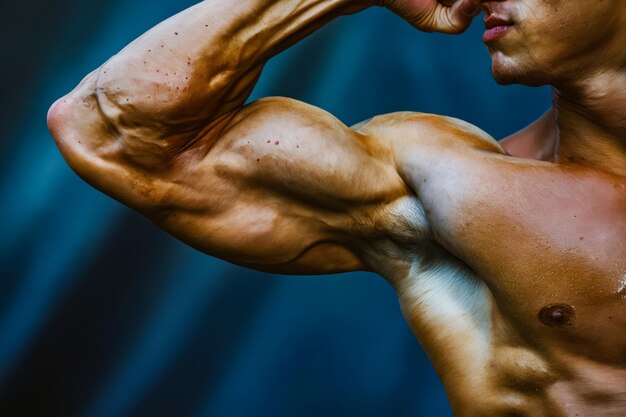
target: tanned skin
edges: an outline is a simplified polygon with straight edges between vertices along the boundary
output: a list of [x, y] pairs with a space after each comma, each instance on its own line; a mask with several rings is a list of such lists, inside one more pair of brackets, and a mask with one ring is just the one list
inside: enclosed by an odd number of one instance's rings
[[[68, 164], [90, 184], [145, 215], [169, 233], [207, 254], [262, 271], [293, 274], [314, 274], [364, 270], [377, 272], [395, 287], [406, 319], [427, 352], [443, 382], [456, 416], [625, 416], [626, 410], [626, 1], [622, 0], [527, 0], [481, 1], [390, 0], [384, 4], [366, 0], [206, 0], [176, 15], [148, 31], [102, 65], [49, 109], [49, 128]], [[382, 115], [349, 128], [323, 110], [286, 98], [267, 98], [243, 105], [267, 60], [336, 17], [376, 6], [385, 6], [421, 30], [461, 33], [481, 10], [491, 31], [484, 38], [493, 60], [492, 73], [498, 82], [554, 86], [554, 106], [540, 120], [500, 143], [468, 123], [446, 117], [408, 112]]]

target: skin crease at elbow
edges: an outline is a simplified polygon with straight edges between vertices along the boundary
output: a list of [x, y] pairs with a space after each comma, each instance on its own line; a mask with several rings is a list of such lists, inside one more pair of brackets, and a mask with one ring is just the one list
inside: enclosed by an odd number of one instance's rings
[[[444, 385], [455, 416], [626, 416], [626, 47], [626, 3], [622, 0], [517, 0], [481, 1], [387, 0], [379, 3], [352, 0], [203, 2], [168, 19], [119, 52], [49, 109], [48, 126], [63, 156], [78, 175], [103, 192], [137, 210], [177, 238], [210, 255], [257, 270], [291, 274], [313, 274], [363, 270], [377, 272], [393, 286], [408, 324], [426, 351]], [[244, 105], [266, 61], [332, 19], [376, 6], [386, 7], [422, 31], [461, 34], [475, 17], [485, 21], [483, 40], [492, 60], [491, 74], [500, 84], [551, 85], [554, 104], [542, 117], [521, 131], [497, 141], [477, 127], [449, 117], [409, 112], [385, 113], [348, 128], [324, 111], [292, 99], [272, 97]]]

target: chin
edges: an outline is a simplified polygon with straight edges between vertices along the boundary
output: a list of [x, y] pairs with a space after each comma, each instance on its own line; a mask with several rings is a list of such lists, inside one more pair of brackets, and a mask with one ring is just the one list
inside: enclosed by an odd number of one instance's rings
[[510, 57], [504, 56], [501, 52], [496, 52], [492, 57], [492, 65], [491, 70], [493, 78], [497, 83], [502, 85], [519, 84], [533, 87], [545, 85], [549, 83], [547, 74], [532, 68]]

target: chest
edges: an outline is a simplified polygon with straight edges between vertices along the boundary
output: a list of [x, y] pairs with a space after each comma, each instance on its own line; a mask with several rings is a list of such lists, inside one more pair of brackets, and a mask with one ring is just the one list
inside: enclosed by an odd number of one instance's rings
[[459, 164], [447, 174], [431, 179], [419, 190], [435, 239], [454, 255], [465, 262], [487, 285], [499, 310], [521, 335], [543, 347], [562, 348], [588, 356], [597, 356], [623, 362], [626, 349], [626, 202], [623, 192], [623, 184], [535, 165], [521, 167], [497, 161], [477, 166]]

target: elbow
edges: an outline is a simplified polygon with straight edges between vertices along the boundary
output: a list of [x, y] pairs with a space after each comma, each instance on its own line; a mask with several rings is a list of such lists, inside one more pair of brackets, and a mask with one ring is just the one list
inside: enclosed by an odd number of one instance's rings
[[159, 212], [168, 202], [166, 192], [168, 183], [150, 175], [145, 175], [145, 171], [137, 169], [137, 164], [129, 164], [124, 152], [129, 152], [111, 130], [110, 123], [103, 115], [94, 92], [89, 90], [72, 92], [54, 102], [49, 109], [47, 115], [47, 123], [50, 133], [67, 165], [80, 177], [90, 185], [121, 202], [144, 213]]
[[68, 96], [64, 96], [55, 101], [50, 107], [47, 113], [47, 127], [52, 138], [64, 157], [69, 163], [68, 154], [72, 145], [69, 139], [72, 129], [70, 125], [71, 124], [72, 100]]
[[94, 119], [99, 117], [98, 104], [95, 95], [95, 91], [97, 76], [97, 71], [93, 71], [84, 78], [79, 85], [70, 92], [56, 100], [49, 108], [47, 114], [47, 127], [52, 137], [64, 156], [66, 151], [78, 144], [82, 141], [81, 137], [87, 133], [86, 130], [92, 130], [97, 124]]
[[98, 154], [100, 138], [102, 134], [102, 123], [93, 99], [72, 92], [56, 100], [50, 107], [47, 113], [47, 126], [51, 136], [65, 161], [75, 172], [82, 176], [85, 170], [89, 170], [91, 164], [95, 161], [94, 157]]
[[64, 97], [58, 99], [52, 104], [48, 110], [47, 115], [47, 126], [51, 136], [57, 143], [60, 136], [60, 132], [62, 124], [62, 110]]
[[55, 101], [50, 107], [47, 113], [47, 127], [52, 138], [66, 160], [68, 155], [81, 141], [78, 135], [78, 126], [76, 126], [76, 119], [81, 119], [80, 110], [76, 106], [75, 99], [69, 94]]

